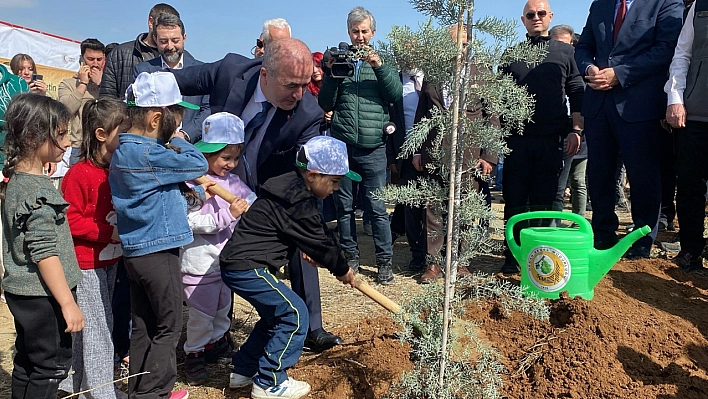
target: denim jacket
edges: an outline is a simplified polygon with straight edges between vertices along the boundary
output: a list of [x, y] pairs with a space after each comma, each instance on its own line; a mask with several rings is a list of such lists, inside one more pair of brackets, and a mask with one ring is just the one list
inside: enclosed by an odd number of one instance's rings
[[[125, 256], [138, 256], [178, 247], [192, 242], [193, 236], [187, 220], [187, 203], [180, 191], [178, 183], [194, 179], [207, 173], [208, 164], [201, 152], [188, 142], [179, 138], [172, 139], [171, 144], [180, 149], [180, 153], [167, 148], [158, 140], [143, 136], [125, 133], [119, 135], [119, 145], [112, 157], [109, 175], [109, 180], [118, 223], [118, 231]], [[203, 198], [205, 193], [199, 185], [195, 188]]]

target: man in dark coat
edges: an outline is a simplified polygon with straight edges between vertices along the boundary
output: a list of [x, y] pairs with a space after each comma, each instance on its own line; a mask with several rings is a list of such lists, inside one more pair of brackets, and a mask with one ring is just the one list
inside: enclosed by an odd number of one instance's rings
[[[587, 21], [575, 50], [575, 59], [587, 82], [582, 109], [588, 146], [588, 164], [587, 171], [589, 191], [593, 209], [592, 222], [596, 249], [606, 249], [613, 246], [618, 240], [616, 233], [620, 221], [614, 211], [615, 201], [615, 174], [618, 152], [622, 155], [630, 185], [632, 219], [637, 228], [646, 225], [652, 228], [657, 226], [661, 203], [660, 156], [660, 120], [665, 114], [667, 97], [663, 90], [682, 24], [684, 6], [682, 0], [598, 0], [592, 3]], [[627, 259], [648, 258], [655, 233], [639, 239], [625, 255]]]
[[148, 33], [142, 33], [133, 41], [126, 42], [119, 45], [108, 54], [99, 92], [99, 97], [107, 97], [121, 99], [125, 99], [125, 92], [128, 86], [134, 82], [134, 66], [140, 63], [160, 56], [152, 34], [154, 20], [159, 16], [164, 13], [180, 16], [176, 9], [167, 4], [159, 3], [152, 7], [149, 14], [148, 23]]

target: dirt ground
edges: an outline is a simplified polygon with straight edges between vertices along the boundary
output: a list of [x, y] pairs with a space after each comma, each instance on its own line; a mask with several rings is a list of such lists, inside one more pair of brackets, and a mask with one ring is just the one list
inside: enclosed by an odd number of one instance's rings
[[[551, 302], [551, 322], [541, 323], [518, 313], [504, 318], [493, 301], [468, 308], [467, 317], [479, 323], [486, 337], [504, 355], [506, 370], [503, 397], [511, 399], [572, 398], [632, 398], [689, 399], [708, 398], [708, 318], [704, 315], [708, 296], [708, 274], [686, 274], [665, 258], [665, 254], [654, 251], [655, 259], [637, 261], [620, 261], [600, 283], [592, 301], [566, 298]], [[325, 328], [342, 336], [346, 344], [320, 354], [306, 353], [290, 372], [293, 377], [306, 380], [314, 387], [309, 397], [319, 399], [365, 399], [383, 398], [393, 382], [412, 367], [408, 347], [396, 338], [397, 327], [383, 310], [355, 290], [344, 287], [331, 276], [320, 273]], [[186, 386], [181, 366], [177, 385], [188, 388], [191, 398], [249, 398], [249, 389], [228, 390], [228, 366], [208, 366], [213, 378], [203, 387]], [[0, 306], [0, 399], [9, 398], [9, 383], [12, 366], [14, 331], [7, 305]], [[376, 288], [401, 304], [420, 290], [416, 277], [399, 270], [395, 285]], [[237, 301], [235, 308], [236, 319], [232, 329], [236, 343], [242, 342], [257, 317], [246, 304]], [[502, 264], [501, 257], [488, 256], [477, 259], [473, 268], [493, 274]], [[405, 239], [400, 239], [395, 246], [394, 266], [404, 268], [410, 257]], [[374, 264], [371, 238], [362, 235], [362, 265]], [[371, 281], [375, 269], [364, 266], [363, 275]], [[667, 233], [660, 236], [660, 240], [670, 240], [674, 234]]]

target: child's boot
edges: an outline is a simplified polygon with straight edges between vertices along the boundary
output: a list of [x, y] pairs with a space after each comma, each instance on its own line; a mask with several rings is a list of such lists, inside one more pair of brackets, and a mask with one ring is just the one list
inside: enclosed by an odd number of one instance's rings
[[188, 353], [185, 362], [185, 371], [188, 383], [194, 385], [202, 384], [208, 380], [209, 376], [205, 366], [205, 356], [203, 350], [202, 352]]
[[217, 363], [226, 365], [231, 363], [232, 357], [232, 351], [227, 339], [225, 335], [222, 338], [215, 342], [210, 344], [205, 345], [204, 355], [206, 363], [209, 364]]

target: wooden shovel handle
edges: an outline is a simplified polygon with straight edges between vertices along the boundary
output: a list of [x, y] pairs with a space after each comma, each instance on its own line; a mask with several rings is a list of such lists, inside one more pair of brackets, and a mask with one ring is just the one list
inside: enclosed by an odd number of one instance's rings
[[[236, 199], [236, 196], [231, 193], [227, 190], [217, 184], [215, 184], [207, 188], [211, 193], [218, 196], [226, 201], [226, 202], [231, 203]], [[211, 183], [213, 181], [205, 176], [201, 176], [193, 180], [200, 184]]]
[[400, 314], [402, 311], [401, 307], [396, 303], [390, 299], [373, 288], [363, 280], [357, 278], [355, 288], [365, 295], [386, 309], [395, 314]]

